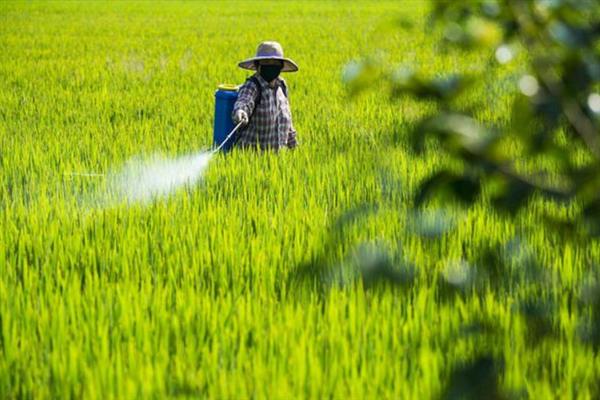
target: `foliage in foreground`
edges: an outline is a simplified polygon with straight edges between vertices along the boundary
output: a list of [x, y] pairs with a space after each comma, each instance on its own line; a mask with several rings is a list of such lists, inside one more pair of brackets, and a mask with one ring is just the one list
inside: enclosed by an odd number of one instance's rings
[[[594, 243], [600, 231], [600, 10], [596, 2], [579, 1], [527, 2], [506, 0], [466, 3], [431, 2], [430, 26], [441, 31], [440, 50], [460, 54], [477, 50], [490, 51], [490, 60], [477, 72], [459, 72], [429, 78], [407, 66], [389, 70], [373, 58], [347, 66], [345, 78], [351, 93], [357, 94], [382, 79], [388, 85], [392, 99], [405, 96], [435, 102], [432, 110], [415, 124], [411, 135], [412, 149], [421, 156], [430, 145], [429, 138], [435, 138], [455, 162], [438, 169], [422, 182], [414, 197], [415, 206], [424, 208], [427, 203], [439, 206], [454, 201], [471, 207], [483, 200], [490, 211], [513, 218], [519, 211], [526, 212], [536, 196], [552, 204], [561, 202], [568, 212], [557, 212], [555, 207], [542, 211], [536, 229], [548, 229], [555, 235], [556, 245]], [[438, 286], [442, 294], [453, 288], [465, 296], [481, 296], [498, 291], [509, 302], [517, 300], [515, 306], [527, 325], [527, 339], [535, 348], [545, 336], [566, 341], [556, 330], [557, 308], [549, 293], [569, 304], [569, 310], [582, 316], [577, 337], [595, 353], [600, 349], [600, 291], [598, 264], [590, 259], [585, 264], [586, 275], [579, 283], [579, 299], [573, 300], [573, 286], [557, 283], [531, 255], [515, 263], [503, 255], [508, 250], [506, 244], [484, 245], [473, 250], [473, 266], [466, 262], [452, 268]], [[491, 107], [483, 96], [476, 101], [460, 102], [461, 97], [473, 87], [487, 83], [500, 65], [511, 63], [520, 51], [524, 69], [515, 80], [515, 94], [509, 116], [495, 124], [480, 119], [481, 112]], [[485, 365], [500, 362], [491, 355], [479, 359], [457, 376], [453, 375], [444, 396], [451, 398], [492, 398], [503, 396], [485, 375], [464, 383], [465, 376], [496, 368]], [[496, 340], [496, 331], [488, 329], [482, 332], [492, 342]], [[512, 255], [518, 238], [507, 243]], [[385, 273], [385, 280], [395, 282], [395, 274]], [[401, 25], [410, 26], [410, 22], [403, 20]], [[367, 262], [362, 269], [371, 270]]]

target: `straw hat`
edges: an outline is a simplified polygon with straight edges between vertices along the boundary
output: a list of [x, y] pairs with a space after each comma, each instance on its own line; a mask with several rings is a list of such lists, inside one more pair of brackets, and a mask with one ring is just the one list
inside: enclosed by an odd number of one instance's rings
[[298, 67], [295, 62], [283, 56], [283, 48], [278, 42], [272, 41], [264, 41], [258, 46], [255, 57], [242, 61], [238, 64], [240, 68], [251, 70], [256, 70], [254, 63], [255, 61], [264, 60], [279, 60], [283, 61], [283, 65], [282, 72], [293, 72], [298, 71]]

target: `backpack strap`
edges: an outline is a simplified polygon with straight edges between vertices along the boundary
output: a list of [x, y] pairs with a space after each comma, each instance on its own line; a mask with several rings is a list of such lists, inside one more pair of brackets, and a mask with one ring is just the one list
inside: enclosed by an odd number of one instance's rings
[[[247, 80], [252, 82], [256, 85], [257, 89], [257, 96], [255, 100], [255, 109], [260, 103], [261, 99], [262, 89], [260, 84], [256, 76], [252, 76], [247, 79]], [[286, 98], [288, 97], [287, 89], [287, 85], [284, 81], [280, 81], [280, 86]]]
[[285, 81], [281, 80], [283, 81], [280, 81], [280, 85], [282, 89], [283, 93], [287, 99], [288, 95], [287, 90], [287, 86], [285, 82]]
[[247, 79], [247, 80], [252, 82], [256, 85], [257, 89], [257, 97], [256, 97], [254, 106], [256, 107], [260, 103], [262, 91], [261, 86], [258, 80], [255, 76], [252, 76]]

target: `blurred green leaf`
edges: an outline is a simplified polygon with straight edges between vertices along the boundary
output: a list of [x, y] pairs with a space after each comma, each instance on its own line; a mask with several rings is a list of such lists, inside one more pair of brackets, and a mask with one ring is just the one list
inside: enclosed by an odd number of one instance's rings
[[541, 339], [553, 335], [555, 332], [553, 326], [553, 316], [555, 312], [555, 306], [546, 300], [535, 298], [524, 300], [519, 306], [519, 312], [526, 324], [527, 328], [527, 338], [531, 344], [539, 344]]
[[497, 360], [492, 355], [483, 355], [475, 359], [455, 367], [452, 372], [444, 390], [441, 396], [443, 400], [478, 400], [482, 399], [495, 400], [508, 398], [500, 389], [499, 384], [500, 374], [503, 370], [503, 363]]
[[426, 80], [420, 77], [411, 69], [405, 67], [395, 70], [390, 79], [392, 87], [392, 97], [397, 97], [408, 94], [420, 99], [430, 99], [443, 101], [447, 101], [456, 97], [469, 87], [473, 81], [469, 76], [454, 74], [430, 80]]
[[473, 153], [484, 153], [496, 138], [493, 134], [479, 123], [470, 117], [456, 113], [441, 113], [424, 121], [422, 127], [423, 131], [432, 133], [445, 140], [450, 149], [465, 149]]
[[436, 209], [438, 210], [416, 210], [409, 214], [407, 222], [407, 226], [408, 230], [422, 237], [433, 238], [439, 237], [452, 230], [456, 225], [454, 218], [451, 217], [447, 211]]
[[506, 181], [503, 191], [492, 199], [492, 203], [498, 210], [506, 212], [510, 214], [515, 214], [527, 201], [533, 194], [535, 189], [532, 185], [528, 184], [523, 181], [514, 179], [511, 179]]
[[357, 249], [354, 255], [354, 259], [366, 288], [377, 284], [384, 283], [406, 286], [413, 283], [416, 275], [416, 271], [415, 267], [401, 256], [401, 259], [396, 261], [400, 264], [395, 264], [390, 255], [381, 244], [375, 243], [362, 243]]
[[552, 38], [562, 45], [575, 48], [582, 46], [588, 46], [591, 42], [593, 35], [588, 31], [577, 26], [569, 25], [560, 21], [556, 21], [549, 25], [548, 30]]
[[344, 68], [342, 74], [342, 80], [351, 96], [356, 96], [361, 92], [373, 86], [383, 78], [382, 60], [378, 59], [375, 57], [370, 57], [362, 60], [349, 62]]
[[474, 289], [477, 282], [477, 269], [466, 261], [461, 259], [462, 260], [457, 260], [449, 261], [445, 266], [442, 272], [443, 281], [446, 287], [442, 286], [441, 288], [446, 290], [450, 288], [466, 295], [470, 290]]
[[449, 171], [439, 171], [428, 178], [421, 184], [420, 188], [415, 197], [415, 206], [421, 206], [427, 200], [434, 196], [439, 199], [449, 200], [456, 199], [465, 204], [472, 204], [478, 197], [481, 189], [479, 180], [476, 177], [468, 175], [461, 176]]

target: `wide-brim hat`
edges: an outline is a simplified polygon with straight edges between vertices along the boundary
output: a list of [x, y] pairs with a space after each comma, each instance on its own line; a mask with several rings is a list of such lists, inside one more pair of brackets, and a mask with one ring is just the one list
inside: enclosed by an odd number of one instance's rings
[[251, 70], [256, 70], [255, 61], [266, 60], [279, 60], [283, 61], [283, 67], [281, 72], [293, 72], [298, 71], [298, 67], [295, 62], [290, 59], [284, 57], [282, 47], [278, 42], [272, 41], [264, 41], [258, 46], [255, 57], [244, 60], [239, 63], [238, 66], [244, 69]]

